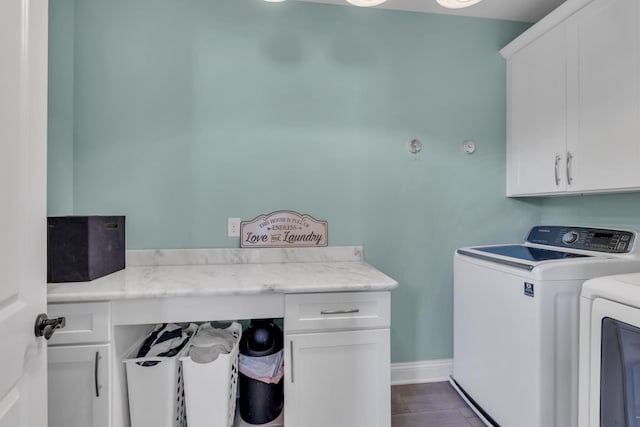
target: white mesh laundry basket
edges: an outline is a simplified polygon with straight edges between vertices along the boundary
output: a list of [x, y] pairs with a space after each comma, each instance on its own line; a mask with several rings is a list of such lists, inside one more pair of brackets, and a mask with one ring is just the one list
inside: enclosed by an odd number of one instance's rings
[[239, 343], [242, 332], [242, 326], [234, 321], [227, 329], [235, 338], [234, 346], [229, 354], [221, 354], [213, 361], [209, 363], [198, 363], [193, 361], [187, 352], [181, 358], [184, 372], [185, 390], [185, 399], [188, 427], [229, 427], [233, 426], [235, 415], [236, 395], [238, 376], [238, 363]]
[[[188, 345], [174, 357], [135, 357], [144, 339], [136, 343], [123, 362], [126, 368], [131, 427], [187, 427], [185, 407], [184, 383], [180, 356], [187, 350]], [[142, 366], [143, 362], [158, 362], [152, 366]]]

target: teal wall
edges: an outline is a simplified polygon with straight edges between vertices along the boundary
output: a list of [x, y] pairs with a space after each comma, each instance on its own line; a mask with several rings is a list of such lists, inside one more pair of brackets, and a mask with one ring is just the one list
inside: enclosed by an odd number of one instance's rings
[[540, 209], [541, 223], [556, 224], [587, 225], [610, 227], [617, 227], [640, 231], [640, 193], [632, 193], [628, 194], [590, 195], [585, 196], [550, 198], [542, 198], [536, 201]]
[[49, 63], [48, 148], [48, 184], [47, 203], [49, 215], [58, 215], [73, 213], [73, 177], [74, 120], [74, 2], [70, 0], [51, 0], [50, 5]]
[[[128, 248], [172, 248], [239, 247], [238, 239], [226, 237], [226, 217], [250, 218], [278, 209], [292, 209], [329, 221], [329, 245], [364, 245], [366, 260], [401, 283], [392, 294], [392, 361], [403, 362], [452, 357], [452, 253], [457, 246], [519, 241], [530, 225], [540, 220], [540, 201], [505, 199], [505, 64], [497, 51], [528, 27], [521, 23], [297, 2], [271, 3], [255, 0], [51, 0], [49, 214], [126, 214]], [[425, 144], [418, 156], [408, 153], [406, 143], [416, 137]], [[462, 154], [461, 143], [472, 138], [479, 147], [474, 155]]]

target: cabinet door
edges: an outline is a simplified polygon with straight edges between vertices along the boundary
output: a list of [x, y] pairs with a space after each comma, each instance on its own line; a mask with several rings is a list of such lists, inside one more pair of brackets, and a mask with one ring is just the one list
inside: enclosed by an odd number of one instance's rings
[[109, 427], [111, 423], [110, 392], [110, 348], [109, 344], [98, 345], [48, 347], [48, 391], [49, 427]]
[[640, 107], [640, 8], [638, 0], [597, 0], [572, 19], [571, 26], [575, 24], [578, 38], [577, 55], [579, 71], [577, 79], [579, 98], [577, 116], [577, 136], [569, 138], [568, 150], [574, 157], [572, 166], [573, 184], [568, 187], [572, 191], [591, 191], [640, 187]]
[[311, 427], [391, 427], [390, 402], [390, 336], [389, 329], [375, 330], [297, 334], [285, 335], [288, 366], [285, 369], [285, 425]]
[[508, 118], [507, 141], [507, 196], [559, 192], [566, 190], [566, 181], [564, 172], [566, 141], [566, 78], [567, 38], [565, 25], [560, 25], [537, 39], [513, 55], [508, 61]]

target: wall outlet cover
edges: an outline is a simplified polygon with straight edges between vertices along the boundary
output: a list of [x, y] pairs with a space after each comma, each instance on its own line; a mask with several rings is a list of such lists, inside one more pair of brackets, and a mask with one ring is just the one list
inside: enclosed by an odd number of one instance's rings
[[228, 237], [239, 237], [240, 235], [240, 225], [241, 219], [239, 218], [228, 218]]

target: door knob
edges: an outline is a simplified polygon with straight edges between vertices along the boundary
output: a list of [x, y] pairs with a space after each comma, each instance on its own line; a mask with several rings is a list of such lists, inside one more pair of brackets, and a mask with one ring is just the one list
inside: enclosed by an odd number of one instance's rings
[[45, 340], [49, 340], [57, 328], [64, 328], [66, 322], [65, 317], [52, 318], [48, 318], [47, 314], [42, 313], [37, 316], [35, 323], [34, 331], [36, 337], [44, 336]]

